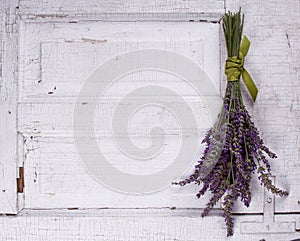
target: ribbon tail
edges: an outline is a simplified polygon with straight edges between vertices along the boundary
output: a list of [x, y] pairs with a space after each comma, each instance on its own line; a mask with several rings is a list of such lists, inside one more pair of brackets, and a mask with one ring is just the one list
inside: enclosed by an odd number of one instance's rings
[[250, 75], [245, 68], [242, 73], [242, 76], [245, 84], [254, 102], [255, 102], [258, 92], [258, 90], [255, 84]]
[[250, 42], [248, 38], [246, 37], [248, 36], [244, 36], [242, 40], [242, 42], [240, 46], [240, 51], [243, 57], [245, 57], [247, 54], [250, 47]]

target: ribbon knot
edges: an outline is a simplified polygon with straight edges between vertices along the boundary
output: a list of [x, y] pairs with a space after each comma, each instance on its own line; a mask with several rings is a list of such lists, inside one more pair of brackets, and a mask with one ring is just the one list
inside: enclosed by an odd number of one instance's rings
[[248, 90], [252, 97], [253, 101], [255, 101], [257, 96], [258, 90], [255, 84], [250, 75], [244, 67], [244, 59], [248, 52], [250, 46], [250, 42], [246, 36], [244, 36], [240, 48], [239, 56], [235, 56], [229, 57], [226, 61], [225, 68], [225, 72], [228, 81], [237, 81], [239, 80], [241, 75]]
[[240, 79], [240, 75], [241, 75], [244, 69], [243, 66], [244, 58], [240, 58], [236, 56], [231, 56], [233, 57], [229, 57], [226, 61], [225, 68], [225, 73], [227, 76], [227, 80], [230, 81], [235, 81]]

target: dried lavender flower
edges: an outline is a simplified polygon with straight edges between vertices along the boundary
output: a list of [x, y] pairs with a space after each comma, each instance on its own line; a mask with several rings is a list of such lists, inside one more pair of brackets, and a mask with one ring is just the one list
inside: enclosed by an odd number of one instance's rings
[[[232, 209], [235, 201], [239, 199], [248, 207], [251, 201], [250, 181], [254, 172], [257, 171], [260, 182], [266, 189], [279, 196], [287, 196], [288, 192], [275, 187], [271, 180], [271, 167], [267, 156], [272, 159], [277, 158], [276, 154], [270, 151], [261, 138], [257, 129], [244, 105], [240, 88], [240, 76], [244, 70], [243, 66], [244, 58], [240, 48], [244, 19], [240, 11], [234, 14], [230, 12], [226, 14], [223, 19], [223, 28], [225, 36], [228, 55], [225, 71], [228, 80], [222, 108], [216, 123], [207, 133], [202, 142], [206, 145], [203, 155], [195, 167], [194, 173], [184, 180], [174, 183], [183, 186], [190, 183], [194, 183], [198, 185], [202, 184], [202, 187], [196, 195], [199, 198], [209, 191], [213, 194], [203, 211], [202, 217], [206, 216], [213, 207], [223, 198], [222, 204], [223, 208], [225, 221], [227, 228], [227, 236], [233, 235], [233, 224]], [[247, 82], [246, 85], [251, 93], [254, 101], [256, 97], [257, 91], [255, 84]]]

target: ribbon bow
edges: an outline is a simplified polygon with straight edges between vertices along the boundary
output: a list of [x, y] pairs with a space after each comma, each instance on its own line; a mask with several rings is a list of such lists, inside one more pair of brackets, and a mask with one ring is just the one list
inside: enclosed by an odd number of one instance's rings
[[245, 35], [240, 46], [239, 56], [235, 56], [229, 57], [226, 61], [225, 68], [225, 72], [228, 81], [236, 81], [240, 79], [240, 75], [242, 75], [242, 77], [247, 88], [252, 97], [253, 101], [255, 102], [257, 96], [258, 90], [255, 84], [250, 75], [244, 67], [244, 59], [248, 52], [250, 46], [250, 42], [246, 36]]

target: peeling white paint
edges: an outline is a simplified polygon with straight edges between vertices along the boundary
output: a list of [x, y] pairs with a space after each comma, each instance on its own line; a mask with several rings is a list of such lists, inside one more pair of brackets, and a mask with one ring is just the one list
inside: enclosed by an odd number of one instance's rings
[[[14, 1], [4, 0], [1, 5], [0, 40], [0, 110], [1, 114], [0, 135], [0, 213], [16, 213], [18, 209], [26, 208], [16, 217], [0, 217], [0, 240], [200, 240], [225, 240], [225, 225], [218, 211], [204, 219], [200, 218], [200, 209], [204, 207], [208, 197], [199, 200], [195, 198], [196, 186], [185, 188], [172, 187], [161, 192], [146, 196], [130, 196], [108, 190], [92, 179], [85, 171], [77, 155], [72, 138], [72, 113], [78, 90], [91, 71], [104, 61], [122, 52], [150, 47], [171, 50], [187, 56], [203, 67], [218, 89], [224, 90], [225, 82], [222, 77], [222, 67], [226, 57], [224, 43], [218, 22], [225, 9], [233, 10], [241, 6], [246, 18], [244, 31], [252, 43], [246, 62], [247, 68], [260, 89], [256, 104], [252, 105], [250, 99], [246, 97], [247, 106], [260, 130], [265, 143], [278, 154], [279, 159], [271, 162], [277, 185], [289, 190], [290, 195], [285, 199], [275, 198], [275, 223], [286, 223], [293, 225], [299, 230], [300, 196], [299, 187], [300, 127], [299, 36], [300, 1], [292, 0], [282, 6], [282, 1], [232, 0], [205, 1], [201, 0], [139, 1], [58, 1], [26, 0]], [[97, 135], [101, 137], [105, 153], [115, 165], [128, 171], [137, 171], [142, 166], [128, 162], [112, 145], [112, 132], [108, 123], [121, 94], [141, 84], [144, 77], [124, 79], [124, 83], [114, 86], [110, 91], [110, 98], [99, 107], [101, 112], [96, 113]], [[264, 209], [263, 190], [253, 178], [253, 202], [248, 210], [238, 204], [235, 213], [252, 213], [252, 215], [235, 216], [235, 234], [231, 240], [292, 240], [300, 237], [299, 232], [281, 233], [280, 227], [277, 234], [257, 233], [247, 234], [247, 222], [261, 222]], [[177, 79], [166, 79], [162, 84], [176, 88], [185, 97], [200, 120], [199, 140], [204, 129], [211, 124], [205, 116], [205, 103], [194, 95], [192, 90]], [[155, 163], [148, 166], [150, 172], [168, 165], [168, 158], [175, 154], [180, 129], [173, 119], [167, 127], [169, 141], [165, 155]], [[143, 123], [157, 112], [149, 109], [144, 118], [137, 118], [129, 133], [135, 143], [143, 145], [149, 142], [147, 138], [148, 127]], [[16, 194], [17, 167], [24, 163], [25, 169], [25, 194]], [[149, 76], [151, 84], [161, 82], [166, 76]], [[95, 96], [91, 96], [90, 101], [96, 101]], [[167, 210], [175, 207], [181, 210]], [[110, 208], [105, 211], [98, 208]], [[65, 208], [76, 208], [71, 211]]]

